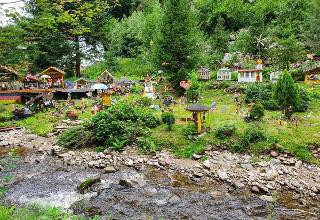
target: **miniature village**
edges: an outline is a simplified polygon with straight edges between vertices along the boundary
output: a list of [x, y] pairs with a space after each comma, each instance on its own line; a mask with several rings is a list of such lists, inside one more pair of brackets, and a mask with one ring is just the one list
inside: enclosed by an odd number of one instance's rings
[[[111, 2], [76, 0], [56, 2], [44, 1], [22, 1], [21, 11], [12, 8], [0, 9], [0, 17], [8, 19], [0, 22], [0, 111], [0, 220], [50, 219], [54, 220], [151, 219], [320, 219], [320, 49], [317, 29], [314, 25], [318, 18], [317, 10], [320, 6], [315, 0], [294, 2], [285, 0], [281, 4], [275, 1], [214, 1], [210, 0], [122, 1]], [[14, 4], [0, 2], [0, 7]]]

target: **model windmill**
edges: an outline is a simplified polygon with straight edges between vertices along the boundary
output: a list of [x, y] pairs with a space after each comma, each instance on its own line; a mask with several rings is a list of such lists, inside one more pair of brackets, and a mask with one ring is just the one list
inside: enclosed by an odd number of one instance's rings
[[257, 44], [257, 45], [259, 52], [259, 53], [258, 55], [260, 60], [261, 56], [261, 50], [263, 46], [264, 48], [264, 44], [265, 40], [266, 39], [262, 38], [262, 34], [260, 34], [260, 35], [257, 39], [256, 37], [257, 41], [256, 40]]

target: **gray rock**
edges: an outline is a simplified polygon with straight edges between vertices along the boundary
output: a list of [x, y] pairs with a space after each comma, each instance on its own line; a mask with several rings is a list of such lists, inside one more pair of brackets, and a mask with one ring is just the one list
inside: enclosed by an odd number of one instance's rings
[[133, 166], [134, 163], [133, 160], [129, 159], [125, 162], [125, 165], [129, 166]]
[[203, 163], [203, 165], [205, 168], [210, 169], [212, 165], [210, 161], [209, 160], [205, 160]]
[[134, 184], [131, 180], [127, 179], [120, 179], [119, 181], [119, 185], [127, 187], [133, 187], [134, 185]]
[[273, 202], [274, 200], [274, 198], [272, 196], [262, 195], [258, 197], [261, 198], [259, 199], [269, 202]]
[[202, 156], [194, 153], [193, 156], [194, 159], [197, 160], [201, 159]]
[[265, 175], [265, 179], [270, 181], [271, 180], [272, 180], [277, 177], [279, 176], [278, 172], [274, 170], [268, 170]]
[[104, 173], [113, 173], [117, 171], [115, 167], [111, 166], [106, 167], [104, 169]]
[[223, 171], [219, 170], [218, 169], [217, 174], [219, 178], [219, 179], [223, 180], [227, 180], [229, 178], [227, 173]]
[[295, 168], [298, 169], [300, 169], [302, 165], [302, 161], [298, 160], [295, 164]]
[[271, 159], [269, 163], [270, 163], [270, 166], [280, 165], [281, 163], [282, 162], [278, 159], [274, 158], [272, 159]]
[[274, 151], [271, 151], [270, 154], [272, 157], [277, 157], [278, 156], [278, 152]]
[[241, 164], [241, 167], [246, 170], [250, 170], [254, 168], [253, 167], [251, 164], [247, 163], [245, 164]]
[[175, 195], [174, 195], [170, 197], [168, 201], [170, 204], [178, 204], [180, 201], [181, 200], [179, 196]]
[[254, 193], [260, 193], [260, 188], [257, 186], [252, 186], [251, 191]]
[[241, 182], [238, 181], [234, 183], [234, 186], [238, 189], [242, 189], [246, 186]]

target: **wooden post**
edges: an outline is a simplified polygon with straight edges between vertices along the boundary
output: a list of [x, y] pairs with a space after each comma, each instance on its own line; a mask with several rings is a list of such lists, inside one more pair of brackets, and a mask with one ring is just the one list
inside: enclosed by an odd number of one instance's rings
[[197, 112], [197, 127], [198, 133], [201, 133], [201, 113], [199, 112]]

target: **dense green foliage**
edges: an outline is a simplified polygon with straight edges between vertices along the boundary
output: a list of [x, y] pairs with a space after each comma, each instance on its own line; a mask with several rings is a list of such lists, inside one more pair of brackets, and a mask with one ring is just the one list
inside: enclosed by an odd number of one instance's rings
[[175, 85], [179, 85], [179, 81], [187, 79], [188, 74], [188, 70], [191, 70], [196, 67], [197, 57], [197, 32], [194, 13], [191, 9], [189, 0], [166, 0], [164, 7], [164, 12], [163, 25], [161, 28], [160, 36], [156, 43], [157, 48], [156, 51], [157, 65], [164, 68], [170, 75], [172, 81], [175, 82]]
[[255, 125], [251, 125], [245, 130], [243, 134], [240, 138], [240, 141], [232, 145], [232, 149], [236, 151], [243, 151], [247, 149], [250, 145], [250, 144], [255, 143], [266, 140], [267, 138], [264, 131], [261, 127]]
[[67, 213], [62, 210], [58, 208], [44, 208], [35, 206], [31, 206], [24, 208], [20, 208], [13, 206], [9, 207], [5, 206], [0, 206], [0, 220], [34, 220], [38, 219], [55, 220], [59, 219], [60, 220], [67, 220], [71, 219], [78, 220], [96, 220], [100, 219], [97, 217], [87, 218], [81, 217], [77, 217], [71, 214]]
[[113, 106], [106, 111], [99, 112], [92, 120], [92, 124], [90, 129], [92, 129], [96, 138], [98, 144], [102, 145], [100, 146], [112, 147], [117, 150], [120, 150], [127, 145], [136, 142], [137, 138], [145, 135], [146, 133], [145, 127], [150, 128], [154, 128], [160, 124], [160, 120], [152, 114], [152, 112], [142, 108], [133, 106], [132, 103], [119, 103]]
[[216, 137], [220, 139], [223, 139], [231, 136], [235, 134], [236, 130], [236, 129], [235, 125], [226, 125], [222, 126], [216, 129], [215, 134]]
[[255, 103], [260, 102], [263, 106], [266, 109], [271, 110], [275, 110], [279, 109], [279, 107], [275, 100], [273, 99], [272, 92], [272, 86], [274, 85], [267, 83], [255, 83], [253, 84], [249, 84], [246, 89], [245, 92], [244, 101], [249, 104], [250, 103]]
[[[277, 0], [273, 1], [265, 0], [248, 1], [244, 0], [235, 1], [197, 0], [191, 2], [186, 0], [146, 1], [129, 0], [117, 2], [97, 0], [91, 1], [78, 0], [64, 1], [48, 0], [38, 1], [28, 1], [25, 8], [29, 15], [24, 16], [13, 13], [7, 15], [12, 19], [13, 23], [0, 28], [0, 63], [13, 66], [24, 72], [37, 72], [49, 66], [56, 66], [62, 68], [70, 74], [78, 72], [82, 59], [89, 59], [103, 54], [105, 58], [99, 68], [84, 72], [93, 78], [106, 69], [125, 74], [132, 75], [132, 71], [137, 75], [144, 75], [162, 69], [176, 82], [187, 77], [188, 73], [202, 65], [215, 69], [217, 64], [221, 63], [224, 53], [237, 51], [256, 56], [259, 52], [264, 60], [271, 59], [275, 67], [288, 68], [291, 63], [303, 61], [307, 52], [320, 53], [319, 38], [319, 11], [320, 5], [318, 0]], [[262, 34], [264, 46], [258, 48], [256, 40]], [[126, 65], [122, 64], [119, 58], [124, 58]], [[242, 64], [247, 67], [246, 61]], [[127, 66], [131, 68], [122, 68]]]
[[262, 120], [262, 119], [264, 115], [264, 109], [263, 105], [259, 102], [255, 103], [254, 103], [249, 110], [249, 111], [245, 117], [245, 121], [247, 122], [256, 121]]
[[87, 147], [92, 147], [90, 146], [94, 144], [95, 139], [94, 135], [91, 131], [84, 127], [75, 127], [77, 128], [72, 128], [62, 133], [59, 138], [58, 143], [61, 147], [73, 149], [75, 149]]

